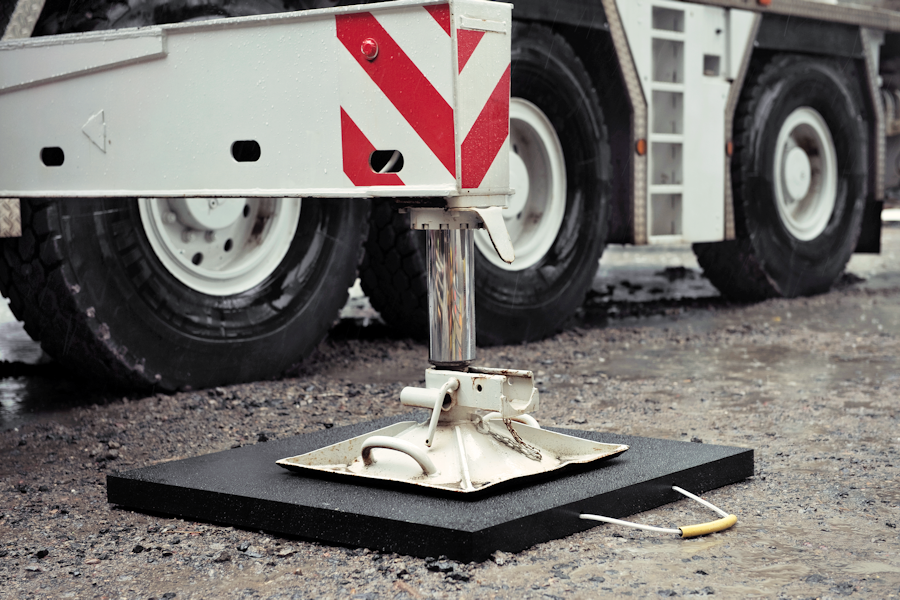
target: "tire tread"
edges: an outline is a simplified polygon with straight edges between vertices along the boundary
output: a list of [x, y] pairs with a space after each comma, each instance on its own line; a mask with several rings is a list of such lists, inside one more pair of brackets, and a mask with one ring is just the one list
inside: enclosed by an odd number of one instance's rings
[[[798, 295], [796, 290], [782, 288], [767, 272], [767, 264], [755, 246], [754, 239], [758, 232], [751, 230], [746, 214], [748, 204], [754, 200], [750, 184], [751, 176], [750, 170], [756, 159], [753, 134], [758, 129], [757, 114], [766, 93], [781, 82], [785, 71], [801, 65], [824, 64], [837, 73], [842, 73], [845, 67], [833, 61], [794, 54], [774, 54], [751, 62], [734, 118], [733, 133], [734, 150], [731, 167], [736, 239], [722, 242], [696, 243], [693, 247], [696, 257], [706, 276], [726, 298], [743, 301], [761, 301], [769, 298]], [[800, 295], [827, 290], [830, 284], [811, 288], [807, 291], [800, 290]], [[856, 97], [857, 107], [861, 100]], [[850, 91], [855, 92], [851, 84]]]

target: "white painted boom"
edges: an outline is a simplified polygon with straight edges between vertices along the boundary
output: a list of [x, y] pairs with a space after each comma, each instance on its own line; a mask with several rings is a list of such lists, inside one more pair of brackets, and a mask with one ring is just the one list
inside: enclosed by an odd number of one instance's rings
[[462, 206], [503, 205], [508, 189], [508, 123], [511, 5], [480, 0], [403, 0], [381, 4], [0, 42], [0, 197], [273, 197], [472, 196]]

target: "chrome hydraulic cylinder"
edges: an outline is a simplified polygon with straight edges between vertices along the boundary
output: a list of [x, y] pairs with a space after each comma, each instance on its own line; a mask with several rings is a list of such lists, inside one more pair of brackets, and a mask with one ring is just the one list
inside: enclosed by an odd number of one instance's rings
[[439, 229], [427, 231], [426, 249], [428, 270], [430, 343], [429, 348], [429, 361], [438, 368], [463, 369], [476, 358], [475, 339], [474, 275], [474, 231], [470, 229]]

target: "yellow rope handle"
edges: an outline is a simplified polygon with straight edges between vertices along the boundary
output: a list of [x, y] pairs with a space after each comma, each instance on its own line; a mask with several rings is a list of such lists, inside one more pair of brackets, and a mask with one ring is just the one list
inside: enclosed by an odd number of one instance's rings
[[737, 521], [736, 515], [731, 514], [726, 517], [713, 521], [701, 524], [677, 527], [681, 532], [681, 538], [689, 538], [704, 535], [711, 533], [723, 531], [733, 526]]
[[737, 517], [733, 514], [729, 514], [699, 497], [677, 486], [672, 486], [672, 489], [687, 497], [692, 499], [718, 513], [723, 518], [702, 524], [679, 527], [675, 529], [671, 528], [664, 528], [624, 521], [603, 516], [590, 514], [580, 514], [581, 519], [598, 521], [631, 527], [655, 532], [676, 534], [680, 532], [682, 538], [690, 538], [726, 530], [732, 527], [737, 521]]

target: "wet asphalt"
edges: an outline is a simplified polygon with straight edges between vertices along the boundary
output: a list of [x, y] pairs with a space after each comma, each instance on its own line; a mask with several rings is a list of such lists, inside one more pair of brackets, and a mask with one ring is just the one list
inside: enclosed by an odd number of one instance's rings
[[[106, 396], [65, 377], [12, 322], [3, 323], [4, 413], [0, 428], [0, 598], [250, 599], [351, 598], [357, 599], [677, 597], [900, 598], [900, 227], [885, 227], [881, 256], [856, 255], [832, 292], [814, 297], [746, 304], [726, 302], [707, 284], [687, 248], [609, 248], [584, 306], [563, 332], [537, 343], [478, 349], [482, 366], [533, 369], [541, 395], [541, 425], [754, 449], [754, 476], [703, 495], [739, 519], [728, 531], [689, 540], [605, 524], [515, 553], [499, 552], [479, 563], [414, 558], [385, 551], [343, 547], [217, 524], [215, 514], [200, 522], [135, 511], [107, 502], [105, 475], [406, 413], [397, 400], [401, 387], [421, 381], [427, 349], [420, 343], [391, 337], [359, 295], [349, 303], [343, 319], [298, 375], [280, 380], [145, 397]], [[668, 528], [710, 520], [709, 512], [684, 500], [629, 517], [635, 521]]]

